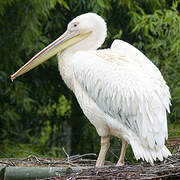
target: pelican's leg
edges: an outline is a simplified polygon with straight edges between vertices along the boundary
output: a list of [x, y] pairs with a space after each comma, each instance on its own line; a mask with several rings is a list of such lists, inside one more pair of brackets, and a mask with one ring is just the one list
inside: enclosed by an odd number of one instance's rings
[[105, 136], [101, 137], [101, 148], [99, 153], [98, 158], [96, 162], [96, 167], [100, 167], [104, 166], [105, 157], [110, 145], [109, 136]]
[[128, 144], [125, 140], [122, 140], [122, 145], [120, 157], [116, 165], [117, 166], [123, 166], [124, 164], [125, 153], [127, 148]]

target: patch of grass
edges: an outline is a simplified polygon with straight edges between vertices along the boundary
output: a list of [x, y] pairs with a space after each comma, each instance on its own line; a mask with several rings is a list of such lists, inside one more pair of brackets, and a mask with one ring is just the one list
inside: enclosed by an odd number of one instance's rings
[[62, 151], [62, 149], [58, 147], [54, 147], [50, 148], [45, 146], [45, 144], [43, 147], [39, 145], [29, 144], [24, 143], [10, 142], [5, 142], [7, 143], [2, 145], [4, 146], [0, 146], [0, 158], [17, 158], [28, 157], [30, 155], [35, 155], [39, 157], [51, 157], [62, 158], [62, 154], [65, 154]]
[[180, 137], [180, 124], [171, 124], [168, 126], [169, 132], [169, 138], [174, 137], [175, 136]]
[[176, 153], [178, 148], [180, 145], [180, 124], [171, 124], [168, 126], [169, 132], [168, 130], [168, 135], [169, 135], [168, 139], [166, 143], [168, 147], [172, 153]]

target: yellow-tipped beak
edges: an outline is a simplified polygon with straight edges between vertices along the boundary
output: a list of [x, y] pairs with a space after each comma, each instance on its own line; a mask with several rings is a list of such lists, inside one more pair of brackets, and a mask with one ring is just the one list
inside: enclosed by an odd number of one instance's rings
[[86, 38], [90, 33], [83, 34], [79, 34], [78, 31], [74, 31], [72, 32], [66, 31], [65, 33], [53, 42], [38, 53], [32, 58], [23, 66], [16, 72], [12, 75], [11, 76], [11, 81], [12, 81], [17, 77], [29, 71], [34, 68], [40, 64], [44, 62], [59, 52], [72, 45]]

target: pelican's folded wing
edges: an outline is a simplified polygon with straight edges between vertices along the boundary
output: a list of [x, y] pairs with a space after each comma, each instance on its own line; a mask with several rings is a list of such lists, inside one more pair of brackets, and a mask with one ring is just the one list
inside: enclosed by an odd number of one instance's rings
[[[106, 50], [102, 50], [85, 52], [77, 52], [73, 59], [73, 69], [75, 77], [75, 80], [79, 82], [81, 86], [100, 108], [102, 110], [114, 119], [118, 119], [120, 123], [128, 128], [139, 136], [141, 140], [146, 140], [147, 144], [152, 148], [156, 145], [160, 146], [164, 144], [165, 139], [167, 139], [167, 125], [166, 108], [169, 112], [169, 106], [170, 102], [169, 91], [167, 92], [168, 88], [164, 80], [160, 79], [155, 81], [149, 74], [145, 72], [139, 64], [130, 57], [110, 48]], [[149, 64], [149, 69], [156, 69], [152, 63]]]

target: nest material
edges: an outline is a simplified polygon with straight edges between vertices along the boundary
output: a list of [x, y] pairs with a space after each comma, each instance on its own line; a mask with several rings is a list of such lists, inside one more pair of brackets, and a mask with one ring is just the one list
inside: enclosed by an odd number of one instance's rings
[[94, 179], [92, 180], [98, 179], [96, 180], [105, 179], [155, 179], [180, 179], [180, 153], [178, 153], [169, 158], [163, 162], [159, 162], [154, 165], [156, 166], [151, 166], [148, 164], [144, 162], [142, 163], [138, 163], [134, 165], [126, 165], [122, 167], [110, 166], [102, 168], [92, 168], [83, 170], [79, 173], [71, 174], [59, 177], [46, 179], [47, 180], [62, 180], [69, 179], [67, 180], [84, 179]]
[[[132, 165], [128, 164], [122, 167], [118, 167], [114, 166], [111, 162], [106, 162], [106, 166], [102, 168], [94, 168], [95, 160], [83, 159], [86, 155], [95, 155], [93, 154], [78, 155], [72, 156], [68, 156], [66, 160], [62, 160], [50, 158], [49, 159], [39, 158], [31, 154], [28, 158], [20, 159], [0, 159], [0, 165], [4, 166], [4, 165], [12, 167], [12, 166], [17, 167], [64, 167], [65, 173], [58, 177], [51, 177], [43, 179], [45, 180], [62, 180], [91, 179], [95, 180], [104, 179], [110, 179], [108, 180], [115, 179], [180, 179], [180, 146], [176, 154], [174, 154], [163, 162], [156, 162], [154, 167], [145, 162], [140, 162]], [[77, 171], [74, 171], [73, 167], [76, 167]]]

